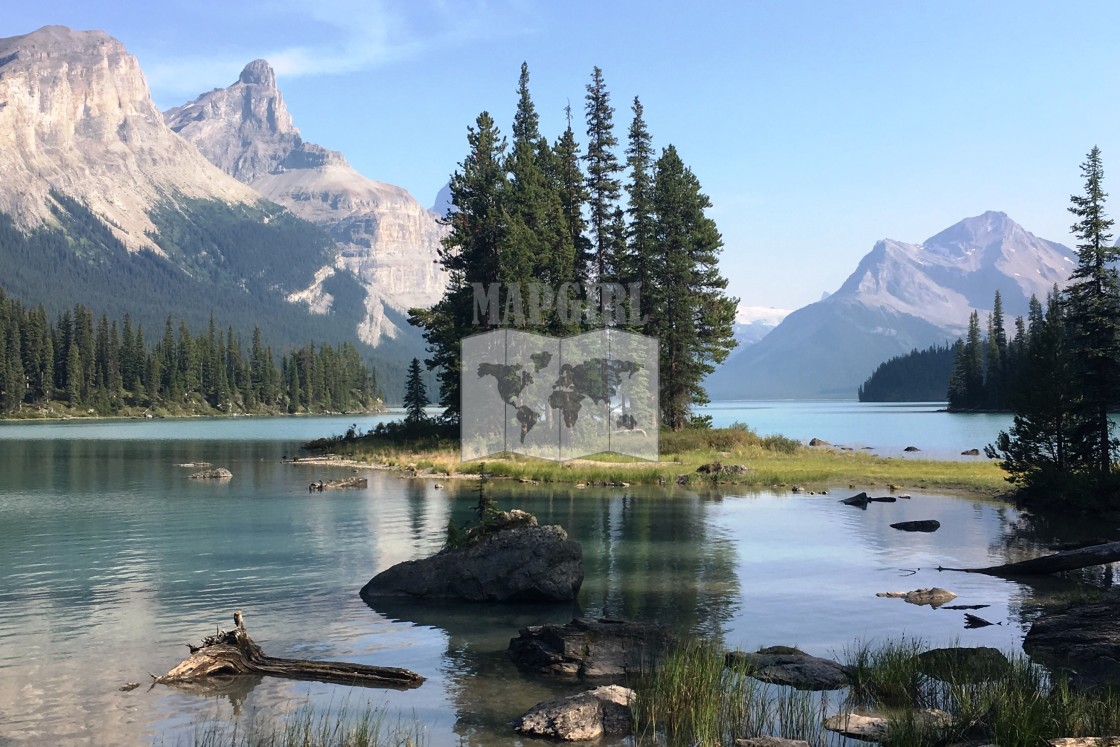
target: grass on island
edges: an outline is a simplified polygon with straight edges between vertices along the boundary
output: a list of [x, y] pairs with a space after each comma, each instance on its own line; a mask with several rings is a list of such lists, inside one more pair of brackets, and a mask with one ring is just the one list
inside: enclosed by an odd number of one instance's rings
[[[312, 442], [309, 448], [376, 465], [444, 475], [476, 475], [483, 470], [487, 475], [548, 483], [587, 484], [617, 483], [640, 484], [732, 484], [757, 488], [802, 486], [806, 491], [851, 484], [863, 488], [888, 488], [954, 490], [995, 494], [1007, 491], [1006, 474], [991, 460], [947, 461], [884, 458], [858, 451], [846, 451], [831, 447], [807, 447], [785, 436], [761, 436], [745, 425], [735, 424], [728, 428], [703, 428], [661, 432], [659, 462], [638, 461], [618, 454], [603, 454], [561, 463], [510, 454], [462, 463], [455, 431], [442, 426], [409, 429], [381, 427], [364, 435], [353, 433]], [[723, 466], [740, 465], [747, 469], [742, 473], [704, 474], [697, 469], [717, 462]]]
[[[839, 742], [839, 738], [823, 729], [827, 715], [859, 712], [883, 715], [887, 720], [886, 747], [994, 743], [1004, 747], [1037, 747], [1054, 738], [1120, 734], [1120, 696], [1114, 692], [1080, 692], [1071, 690], [1064, 680], [1052, 681], [1045, 671], [1020, 654], [967, 666], [945, 658], [934, 678], [923, 673], [918, 654], [927, 649], [920, 641], [898, 640], [873, 647], [857, 643], [843, 657], [854, 684], [844, 692], [809, 692], [763, 684], [751, 678], [745, 665], [725, 666], [725, 654], [717, 644], [692, 640], [669, 654], [658, 669], [632, 684], [637, 693], [632, 716], [639, 742], [671, 745], [730, 744], [737, 738], [772, 735], [821, 745]], [[943, 724], [937, 726], [922, 714], [929, 708], [947, 713]]]

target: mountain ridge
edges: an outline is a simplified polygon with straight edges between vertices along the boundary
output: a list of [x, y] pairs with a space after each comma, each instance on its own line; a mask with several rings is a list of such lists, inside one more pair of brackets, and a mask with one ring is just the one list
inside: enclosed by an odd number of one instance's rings
[[261, 197], [213, 167], [194, 148], [168, 131], [151, 98], [140, 66], [121, 43], [102, 31], [77, 31], [61, 26], [48, 26], [26, 34], [0, 39], [0, 174], [0, 212], [8, 215], [26, 230], [53, 221], [53, 190], [85, 203], [129, 250], [163, 251], [150, 235], [157, 229], [149, 214], [156, 204], [178, 198], [216, 198], [232, 204], [254, 205]]
[[1064, 285], [1075, 264], [1075, 254], [1065, 246], [1034, 236], [1002, 212], [991, 211], [962, 220], [917, 245], [885, 238], [877, 242], [835, 293], [793, 312], [759, 342], [729, 358], [706, 382], [712, 399], [855, 398], [858, 387], [880, 362], [915, 349], [952, 341], [965, 331], [971, 310], [989, 311], [995, 291], [1001, 292], [1005, 313], [1010, 317], [1026, 313], [1031, 293], [1042, 299], [1054, 284]]
[[266, 60], [250, 61], [232, 85], [212, 90], [183, 105], [168, 110], [163, 117], [173, 131], [195, 145], [216, 166], [266, 197], [327, 231], [338, 246], [337, 256], [317, 273], [314, 282], [288, 297], [320, 314], [330, 310], [333, 301], [322, 287], [322, 281], [340, 270], [354, 274], [366, 288], [365, 317], [357, 327], [358, 338], [373, 345], [402, 335], [416, 337], [416, 331], [393, 320], [414, 307], [430, 306], [440, 298], [447, 278], [436, 262], [441, 240], [447, 233], [433, 212], [423, 208], [405, 189], [371, 179], [357, 172], [341, 153], [304, 141], [285, 104], [274, 71]]

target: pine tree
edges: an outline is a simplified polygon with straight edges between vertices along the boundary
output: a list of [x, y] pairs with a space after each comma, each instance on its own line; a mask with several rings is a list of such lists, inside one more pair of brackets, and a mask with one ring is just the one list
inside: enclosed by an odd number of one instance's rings
[[424, 422], [427, 418], [424, 409], [429, 403], [420, 362], [417, 358], [413, 358], [408, 371], [403, 403], [406, 410], [406, 422], [415, 423]]
[[987, 457], [1000, 459], [1011, 480], [1036, 491], [1044, 491], [1051, 497], [1062, 494], [1070, 474], [1076, 467], [1076, 456], [1070, 449], [1078, 397], [1077, 388], [1071, 377], [1071, 362], [1066, 339], [1066, 322], [1061, 298], [1055, 286], [1045, 311], [1035, 297], [1031, 298], [1022, 374], [1023, 385], [1012, 393], [1012, 403], [1015, 413], [1011, 429], [1000, 432], [995, 442], [984, 449]]
[[410, 323], [422, 327], [431, 357], [426, 360], [428, 367], [437, 370], [440, 383], [440, 402], [445, 407], [444, 418], [451, 422], [458, 422], [460, 411], [460, 342], [466, 335], [500, 325], [501, 308], [497, 316], [492, 315], [489, 308], [477, 309], [472, 283], [500, 283], [506, 281], [501, 255], [509, 225], [509, 217], [506, 209], [509, 187], [504, 166], [505, 142], [489, 113], [483, 111], [468, 132], [469, 153], [449, 181], [454, 210], [444, 219], [451, 229], [439, 252], [439, 262], [449, 275], [443, 298], [430, 309], [412, 309], [409, 316]]
[[71, 344], [68, 349], [65, 373], [66, 377], [65, 391], [68, 403], [72, 406], [76, 406], [82, 404], [82, 376], [83, 368], [78, 344]]
[[[653, 153], [652, 140], [643, 117], [644, 111], [639, 98], [635, 97], [632, 104], [633, 118], [629, 131], [628, 146], [626, 151], [629, 176], [626, 186], [628, 198], [627, 214], [629, 218], [621, 267], [621, 281], [632, 287], [636, 285], [639, 291], [639, 306], [642, 289], [648, 294], [652, 291], [654, 277], [653, 273], [656, 250], [654, 231], [654, 207], [652, 202], [653, 180]], [[633, 307], [635, 300], [632, 293], [627, 298], [631, 307], [627, 318], [634, 318], [641, 314], [641, 309]], [[643, 332], [643, 325], [639, 325], [634, 331]]]
[[573, 250], [572, 269], [569, 277], [560, 278], [560, 282], [580, 282], [586, 280], [586, 273], [592, 257], [592, 244], [586, 234], [587, 227], [584, 212], [589, 196], [580, 164], [580, 147], [573, 132], [571, 107], [567, 106], [565, 110], [567, 118], [567, 128], [554, 146], [556, 173], [555, 178], [559, 185], [560, 200], [569, 242]]
[[994, 297], [992, 313], [988, 316], [987, 331], [985, 391], [985, 409], [1004, 409], [1006, 405], [1006, 387], [1008, 347], [1001, 296], [997, 289]]
[[662, 288], [650, 298], [650, 332], [659, 338], [659, 377], [662, 423], [675, 430], [685, 427], [689, 421], [692, 406], [708, 402], [702, 381], [736, 344], [731, 331], [738, 300], [724, 295], [728, 281], [719, 274], [718, 260], [723, 241], [714, 222], [703, 213], [711, 204], [693, 173], [683, 164], [674, 146], [668, 146], [656, 163], [652, 199], [655, 226], [654, 235], [659, 251], [659, 259], [654, 269]]
[[613, 150], [619, 142], [613, 132], [613, 109], [610, 104], [610, 98], [600, 68], [594, 67], [591, 82], [586, 86], [585, 107], [588, 141], [585, 159], [587, 165], [587, 189], [590, 201], [590, 225], [592, 237], [592, 276], [599, 283], [614, 281], [617, 246], [613, 229], [616, 206], [620, 196], [621, 183], [617, 175], [623, 170]]
[[1070, 353], [1077, 362], [1073, 374], [1081, 393], [1075, 449], [1101, 475], [1110, 474], [1117, 447], [1108, 413], [1110, 406], [1120, 402], [1120, 281], [1115, 264], [1120, 257], [1120, 250], [1113, 246], [1110, 229], [1114, 222], [1105, 215], [1104, 176], [1100, 150], [1094, 146], [1080, 168], [1085, 181], [1085, 194], [1072, 196], [1070, 210], [1078, 219], [1071, 229], [1078, 239], [1078, 265], [1066, 290], [1066, 302], [1070, 331]]
[[[569, 233], [563, 207], [560, 168], [550, 147], [539, 131], [539, 119], [528, 88], [529, 75], [527, 66], [523, 62], [518, 87], [518, 104], [513, 125], [512, 150], [508, 159], [509, 185], [507, 203], [509, 223], [500, 251], [504, 282], [541, 282], [551, 287], [574, 280], [575, 250]], [[547, 318], [527, 320], [529, 325], [538, 325], [558, 332], [555, 314], [549, 314]]]
[[984, 348], [981, 336], [978, 312], [974, 310], [970, 315], [967, 334], [964, 344], [957, 346], [957, 355], [949, 392], [949, 410], [969, 410], [982, 407], [985, 401], [984, 378]]

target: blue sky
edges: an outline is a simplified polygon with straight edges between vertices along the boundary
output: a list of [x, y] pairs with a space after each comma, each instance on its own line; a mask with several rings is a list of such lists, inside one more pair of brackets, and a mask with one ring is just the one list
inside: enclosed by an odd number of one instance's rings
[[422, 0], [394, 2], [327, 0], [112, 2], [64, 1], [8, 2], [0, 19], [0, 37], [24, 33], [49, 23], [107, 30], [139, 58], [161, 109], [234, 81], [245, 63], [260, 56], [274, 63], [288, 106], [306, 139], [343, 152], [365, 175], [405, 187], [427, 206], [465, 153], [465, 128], [485, 108], [509, 131], [519, 64], [527, 60], [544, 132], [557, 136], [570, 100], [581, 131], [584, 88], [593, 65], [602, 67], [616, 110], [616, 130], [624, 139], [632, 97], [641, 96], [656, 147], [674, 144], [702, 182], [725, 240], [723, 267], [743, 305], [796, 308], [836, 289], [880, 237], [919, 242], [966, 216], [1000, 209], [1040, 236], [1070, 244], [1068, 197], [1081, 189], [1078, 165], [1094, 143], [1102, 147], [1106, 173], [1120, 173], [1119, 65], [1112, 41], [1120, 22], [1120, 2], [1035, 2], [791, 0], [685, 3], [506, 0]]

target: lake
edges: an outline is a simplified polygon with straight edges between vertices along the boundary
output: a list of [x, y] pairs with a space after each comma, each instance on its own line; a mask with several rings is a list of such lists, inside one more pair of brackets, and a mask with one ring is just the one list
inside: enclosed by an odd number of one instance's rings
[[[476, 499], [476, 485], [452, 483], [438, 491], [430, 481], [371, 471], [368, 489], [308, 494], [308, 481], [351, 475], [348, 469], [290, 465], [281, 461], [308, 438], [342, 432], [353, 422], [366, 429], [378, 418], [219, 419], [0, 424], [0, 744], [192, 744], [200, 725], [276, 717], [298, 709], [384, 708], [392, 721], [421, 722], [429, 745], [519, 745], [506, 723], [534, 704], [574, 688], [520, 675], [504, 655], [519, 627], [583, 614], [661, 622], [683, 635], [715, 637], [730, 646], [796, 645], [814, 654], [838, 656], [856, 639], [919, 637], [932, 644], [990, 645], [1009, 650], [1020, 646], [1035, 593], [1071, 587], [1076, 581], [1052, 581], [1035, 588], [984, 576], [938, 573], [936, 566], [975, 567], [1040, 552], [1047, 542], [1094, 534], [1094, 527], [1033, 527], [1013, 508], [993, 502], [920, 493], [863, 511], [838, 504], [847, 487], [828, 496], [734, 490], [585, 489], [494, 483], [492, 493], [501, 507], [524, 507], [546, 523], [560, 523], [583, 545], [586, 577], [577, 606], [556, 608], [366, 606], [357, 591], [376, 571], [439, 550], [449, 521], [467, 522]], [[200, 693], [147, 685], [148, 673], [163, 674], [217, 625], [229, 627], [233, 610], [243, 609], [251, 635], [272, 655], [407, 667], [429, 678], [418, 690], [394, 692], [248, 677], [220, 691]], [[886, 434], [894, 415], [850, 403], [792, 407], [783, 426], [776, 405], [713, 409], [713, 416], [746, 419], [761, 432], [779, 431], [856, 444], [859, 432]], [[990, 604], [980, 615], [999, 625], [966, 631], [962, 612], [918, 607], [874, 594], [935, 585], [954, 589], [963, 604]], [[929, 425], [954, 415], [913, 412], [912, 441], [934, 452], [933, 433], [961, 432]], [[192, 481], [180, 463], [200, 461], [230, 468], [235, 477], [227, 482]], [[889, 522], [932, 518], [942, 521], [939, 533], [916, 535], [891, 530]], [[117, 690], [128, 681], [144, 683], [131, 693]]]

